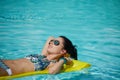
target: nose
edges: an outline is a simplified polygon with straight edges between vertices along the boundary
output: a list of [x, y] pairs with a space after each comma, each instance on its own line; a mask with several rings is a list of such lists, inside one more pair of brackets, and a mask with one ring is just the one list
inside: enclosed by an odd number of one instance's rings
[[53, 45], [53, 42], [50, 42], [49, 45]]

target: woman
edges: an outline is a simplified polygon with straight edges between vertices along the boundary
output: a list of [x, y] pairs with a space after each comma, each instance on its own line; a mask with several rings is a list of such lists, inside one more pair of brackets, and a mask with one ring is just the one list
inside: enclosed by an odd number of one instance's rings
[[75, 48], [70, 40], [64, 36], [60, 36], [57, 38], [52, 37], [48, 38], [48, 39], [43, 49], [41, 54], [39, 54], [29, 55], [24, 58], [15, 60], [0, 60], [0, 76], [14, 75], [17, 74], [28, 72], [36, 71], [41, 70], [48, 69], [48, 72], [51, 74], [55, 74], [60, 72], [62, 68], [63, 64], [68, 64], [68, 65], [72, 63], [71, 58], [78, 60], [77, 59], [77, 52], [76, 48]]

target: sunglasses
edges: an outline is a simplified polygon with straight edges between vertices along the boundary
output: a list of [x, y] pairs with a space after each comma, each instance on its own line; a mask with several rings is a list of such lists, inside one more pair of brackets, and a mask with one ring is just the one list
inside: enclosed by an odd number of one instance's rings
[[56, 46], [60, 45], [60, 41], [56, 40], [52, 40], [48, 43], [50, 44], [52, 41], [55, 46]]

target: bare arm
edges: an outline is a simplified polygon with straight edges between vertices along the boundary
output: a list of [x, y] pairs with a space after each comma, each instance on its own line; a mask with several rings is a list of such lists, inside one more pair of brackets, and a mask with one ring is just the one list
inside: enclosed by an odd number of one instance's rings
[[[63, 65], [65, 62], [67, 66], [68, 65], [72, 66], [73, 64], [72, 59], [70, 58], [64, 57], [67, 61], [67, 62], [63, 60], [65, 59], [59, 59], [59, 61], [55, 63], [54, 63], [48, 67], [48, 68], [50, 74], [55, 74], [60, 72], [63, 67]], [[62, 54], [61, 53], [61, 55], [62, 55]], [[60, 56], [60, 55], [59, 54], [59, 56]]]
[[64, 60], [59, 60], [59, 61], [54, 64], [54, 65], [49, 67], [48, 69], [50, 74], [55, 74], [60, 72], [63, 66], [64, 62]]
[[50, 36], [52, 37], [49, 37], [44, 46], [42, 52], [43, 55], [47, 55], [47, 53], [48, 55], [47, 50], [50, 40], [54, 39], [54, 37]]

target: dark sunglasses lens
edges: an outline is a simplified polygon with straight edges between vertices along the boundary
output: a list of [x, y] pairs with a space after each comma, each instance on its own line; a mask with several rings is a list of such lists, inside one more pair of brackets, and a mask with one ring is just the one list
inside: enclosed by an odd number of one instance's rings
[[58, 46], [60, 44], [58, 40], [55, 40], [54, 43], [54, 45]]

